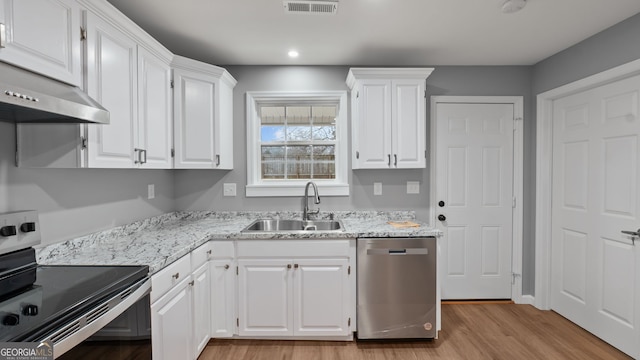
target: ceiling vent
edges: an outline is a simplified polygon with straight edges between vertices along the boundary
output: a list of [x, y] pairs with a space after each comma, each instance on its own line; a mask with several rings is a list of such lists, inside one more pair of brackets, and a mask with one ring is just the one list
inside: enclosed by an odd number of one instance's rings
[[309, 14], [337, 14], [338, 2], [336, 1], [313, 1], [315, 0], [307, 1], [304, 0], [300, 1], [292, 1], [286, 0], [282, 2], [286, 13]]

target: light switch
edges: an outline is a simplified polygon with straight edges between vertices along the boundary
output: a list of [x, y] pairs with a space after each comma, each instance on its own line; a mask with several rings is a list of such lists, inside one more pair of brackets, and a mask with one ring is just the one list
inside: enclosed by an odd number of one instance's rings
[[149, 184], [148, 187], [148, 199], [154, 199], [155, 197], [155, 189], [154, 184]]
[[223, 196], [236, 196], [236, 183], [224, 183], [223, 186]]
[[382, 195], [382, 183], [380, 182], [374, 182], [374, 195], [378, 196], [381, 195]]
[[419, 181], [407, 181], [407, 194], [419, 194], [420, 190], [420, 185]]

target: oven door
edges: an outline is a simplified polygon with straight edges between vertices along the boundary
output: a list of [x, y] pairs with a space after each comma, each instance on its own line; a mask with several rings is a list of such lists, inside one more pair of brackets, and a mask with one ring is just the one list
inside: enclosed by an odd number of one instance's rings
[[150, 287], [150, 281], [146, 279], [122, 292], [103, 304], [93, 309], [79, 318], [48, 336], [46, 340], [51, 340], [54, 345], [54, 358], [63, 360], [90, 359], [97, 359], [101, 358], [113, 360], [124, 359], [130, 360], [137, 359], [152, 359], [151, 354]]

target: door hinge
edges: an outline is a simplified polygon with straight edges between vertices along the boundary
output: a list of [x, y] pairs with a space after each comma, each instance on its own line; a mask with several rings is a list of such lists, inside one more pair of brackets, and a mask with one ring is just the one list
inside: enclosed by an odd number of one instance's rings
[[522, 274], [512, 273], [512, 280], [511, 284], [514, 285], [515, 285], [516, 281], [516, 279], [520, 277], [521, 275]]
[[516, 208], [516, 197], [513, 197], [512, 200], [512, 208]]
[[426, 100], [427, 96], [427, 90], [424, 90], [424, 97]]
[[348, 326], [351, 326], [351, 318], [348, 318]]
[[88, 145], [88, 139], [86, 137], [82, 136], [80, 139], [81, 141], [81, 149], [87, 149]]
[[351, 266], [348, 266], [348, 275], [352, 274], [351, 273]]
[[359, 91], [356, 91], [356, 98], [359, 98]]
[[87, 30], [83, 27], [81, 27], [80, 30], [80, 36], [81, 34], [80, 38], [82, 42], [83, 41], [87, 39]]
[[356, 151], [356, 159], [359, 159], [359, 151]]
[[236, 321], [238, 328], [239, 326], [239, 318], [237, 318], [237, 323]]
[[171, 157], [174, 158], [175, 158], [175, 150], [173, 147], [171, 150]]
[[174, 80], [171, 80], [170, 82], [170, 86], [173, 90], [174, 86]]
[[236, 275], [239, 275], [239, 268], [240, 267], [236, 266]]

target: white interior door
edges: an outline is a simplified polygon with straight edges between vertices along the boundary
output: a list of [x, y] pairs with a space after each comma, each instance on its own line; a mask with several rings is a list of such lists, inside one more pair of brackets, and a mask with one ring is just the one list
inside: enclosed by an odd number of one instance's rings
[[634, 231], [640, 227], [640, 203], [639, 180], [640, 148], [637, 140], [640, 135], [639, 103], [640, 91], [640, 77], [635, 77], [555, 100], [553, 108], [553, 183], [551, 268], [551, 308], [629, 355], [640, 356], [640, 253], [634, 246], [632, 237], [622, 234], [622, 230]]
[[442, 299], [512, 299], [512, 272], [513, 194], [514, 104], [464, 103], [437, 103], [435, 111], [437, 124], [436, 147], [436, 227], [444, 233], [439, 261]]

